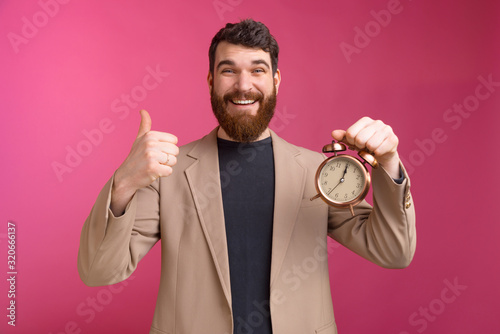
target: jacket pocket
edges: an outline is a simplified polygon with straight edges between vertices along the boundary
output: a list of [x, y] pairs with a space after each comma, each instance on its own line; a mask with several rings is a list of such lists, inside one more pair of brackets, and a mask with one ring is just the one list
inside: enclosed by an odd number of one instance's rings
[[169, 334], [169, 332], [166, 332], [153, 327], [151, 327], [150, 330], [149, 334]]
[[315, 330], [315, 334], [337, 334], [337, 330], [336, 325], [334, 319], [333, 321], [326, 325]]

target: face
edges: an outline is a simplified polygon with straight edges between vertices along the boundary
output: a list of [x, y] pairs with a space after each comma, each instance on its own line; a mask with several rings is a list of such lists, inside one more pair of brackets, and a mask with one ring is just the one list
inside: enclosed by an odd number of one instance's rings
[[242, 142], [250, 142], [258, 139], [264, 134], [273, 115], [276, 102], [276, 97], [280, 82], [280, 74], [279, 70], [273, 76], [271, 64], [270, 54], [260, 49], [250, 48], [225, 42], [221, 42], [218, 46], [215, 54], [214, 73], [209, 73], [208, 80], [211, 96], [212, 109], [222, 129], [231, 139]]

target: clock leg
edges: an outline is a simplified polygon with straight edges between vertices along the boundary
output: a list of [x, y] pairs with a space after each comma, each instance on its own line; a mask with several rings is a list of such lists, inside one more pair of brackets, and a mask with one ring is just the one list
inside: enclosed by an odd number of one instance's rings
[[310, 201], [312, 201], [318, 198], [320, 198], [320, 194], [315, 195], [314, 197], [310, 198]]
[[354, 218], [355, 215], [353, 209], [353, 205], [349, 205], [349, 208], [351, 213]]

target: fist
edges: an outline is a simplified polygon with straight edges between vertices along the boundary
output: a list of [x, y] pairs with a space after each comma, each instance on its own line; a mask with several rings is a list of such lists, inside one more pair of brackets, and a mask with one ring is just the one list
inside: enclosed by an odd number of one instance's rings
[[115, 174], [115, 184], [128, 192], [134, 192], [138, 189], [145, 187], [149, 185], [158, 178], [168, 176], [173, 172], [172, 166], [176, 165], [179, 150], [176, 145], [178, 141], [177, 137], [168, 133], [155, 131], [151, 131], [151, 126], [152, 122], [149, 113], [145, 110], [141, 110], [141, 121], [138, 134], [126, 159], [118, 169]]
[[399, 156], [397, 151], [397, 147], [399, 142], [398, 138], [394, 133], [391, 127], [379, 120], [374, 120], [368, 117], [363, 117], [346, 130], [333, 130], [332, 137], [338, 141], [342, 141], [359, 149], [365, 149], [373, 153], [379, 164], [388, 172], [390, 176], [396, 179], [400, 177], [399, 170]]

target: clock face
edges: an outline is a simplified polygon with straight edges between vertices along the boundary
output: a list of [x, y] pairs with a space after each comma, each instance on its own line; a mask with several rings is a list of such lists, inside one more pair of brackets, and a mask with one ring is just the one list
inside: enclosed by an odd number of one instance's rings
[[318, 180], [319, 190], [326, 199], [334, 204], [358, 204], [366, 195], [369, 186], [370, 180], [367, 180], [368, 175], [364, 166], [356, 159], [350, 156], [344, 155], [339, 155], [325, 161], [323, 166], [320, 170]]

